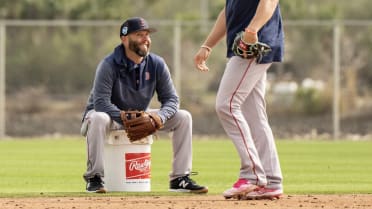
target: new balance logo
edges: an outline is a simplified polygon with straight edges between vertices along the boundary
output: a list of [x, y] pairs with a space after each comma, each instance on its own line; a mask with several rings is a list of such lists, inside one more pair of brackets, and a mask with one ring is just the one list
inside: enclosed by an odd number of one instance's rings
[[182, 180], [179, 184], [180, 187], [185, 188], [186, 188], [189, 183], [190, 182], [186, 182], [185, 180]]

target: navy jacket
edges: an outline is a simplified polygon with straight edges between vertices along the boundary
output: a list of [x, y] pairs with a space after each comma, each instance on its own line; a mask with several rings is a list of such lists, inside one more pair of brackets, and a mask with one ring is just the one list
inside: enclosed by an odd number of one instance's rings
[[113, 52], [103, 59], [99, 64], [97, 68], [94, 83], [87, 104], [84, 115], [90, 110], [93, 109], [98, 112], [106, 112], [111, 118], [119, 123], [123, 123], [120, 117], [120, 110], [148, 110], [151, 100], [156, 92], [157, 98], [161, 105], [159, 115], [164, 122], [170, 118], [178, 111], [179, 105], [179, 99], [173, 84], [168, 67], [163, 59], [159, 56], [152, 53], [146, 56], [140, 65], [135, 64], [125, 56], [124, 45], [121, 44], [115, 48]]

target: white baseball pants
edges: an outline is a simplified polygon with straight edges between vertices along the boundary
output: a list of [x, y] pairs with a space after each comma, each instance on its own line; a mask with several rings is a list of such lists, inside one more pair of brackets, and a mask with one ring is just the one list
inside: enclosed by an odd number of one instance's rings
[[257, 64], [254, 59], [243, 59], [234, 55], [228, 62], [218, 90], [216, 101], [216, 112], [225, 131], [232, 140], [239, 155], [241, 160], [241, 165], [239, 177], [247, 179], [252, 183], [257, 185], [275, 189], [282, 189], [282, 175], [278, 156], [272, 131], [268, 122], [266, 111], [265, 95], [266, 73], [271, 64]]
[[[86, 136], [87, 148], [87, 169], [83, 176], [85, 180], [87, 180], [97, 175], [104, 178], [104, 162], [103, 157], [105, 138], [107, 137], [110, 130], [116, 130], [123, 129], [123, 125], [111, 120], [110, 116], [103, 112], [97, 112], [92, 110], [87, 113], [82, 126], [82, 135]], [[179, 110], [172, 118], [165, 122], [164, 127], [159, 131], [173, 132], [172, 138], [173, 154], [172, 170], [169, 176], [171, 180], [178, 177], [190, 174], [192, 167], [192, 116], [187, 110]], [[158, 111], [156, 110], [148, 110], [151, 111]]]

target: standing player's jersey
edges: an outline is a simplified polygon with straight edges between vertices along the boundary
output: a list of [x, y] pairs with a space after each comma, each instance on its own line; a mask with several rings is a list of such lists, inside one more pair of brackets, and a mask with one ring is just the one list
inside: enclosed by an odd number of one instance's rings
[[[225, 11], [226, 17], [227, 39], [227, 57], [232, 57], [234, 55], [231, 49], [236, 34], [242, 31], [247, 27], [254, 16], [259, 2], [259, 0], [226, 0]], [[278, 5], [273, 14], [271, 18], [258, 32], [258, 37], [259, 41], [268, 44], [272, 48], [272, 52], [262, 58], [261, 64], [262, 63], [280, 62], [283, 60], [284, 50], [284, 34], [282, 24], [282, 20], [280, 10], [280, 6]]]

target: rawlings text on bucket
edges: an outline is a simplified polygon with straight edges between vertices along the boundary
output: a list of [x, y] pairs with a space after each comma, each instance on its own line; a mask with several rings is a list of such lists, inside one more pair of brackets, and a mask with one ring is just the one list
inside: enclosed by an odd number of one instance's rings
[[126, 179], [148, 179], [150, 178], [151, 164], [151, 157], [150, 153], [126, 153], [125, 155]]

